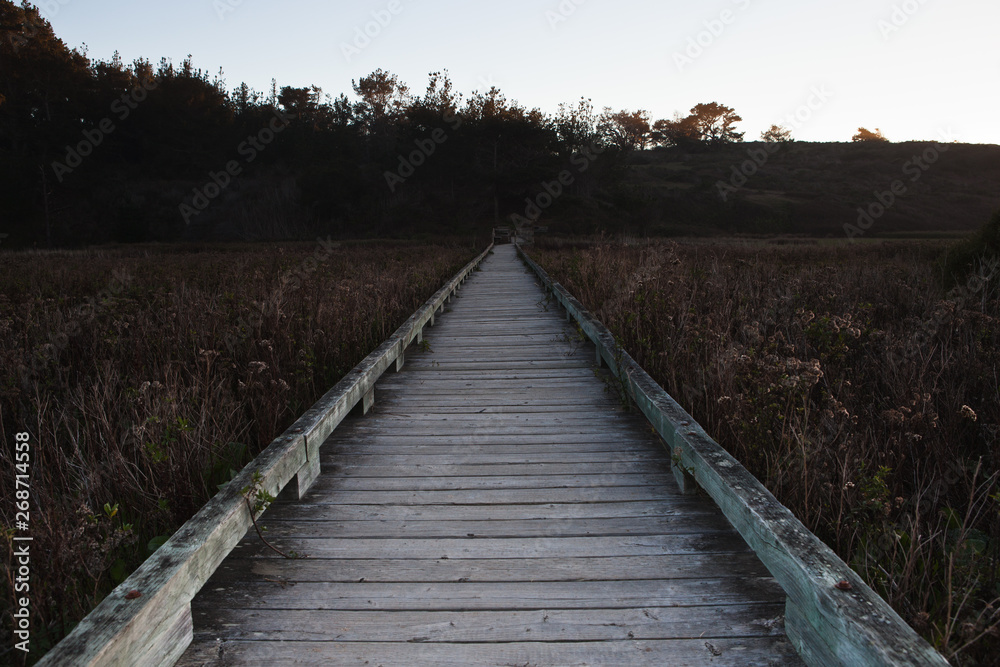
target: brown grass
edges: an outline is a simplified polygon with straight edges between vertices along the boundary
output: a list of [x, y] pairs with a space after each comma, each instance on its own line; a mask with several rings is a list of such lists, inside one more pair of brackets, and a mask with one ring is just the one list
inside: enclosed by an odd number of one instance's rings
[[[0, 439], [4, 444], [0, 460], [0, 520], [5, 535], [4, 565], [11, 566], [14, 529], [15, 433], [31, 433], [32, 638], [33, 658], [44, 652], [150, 553], [150, 538], [170, 534], [248, 461], [383, 340], [473, 255], [472, 249], [449, 246], [380, 245], [333, 248], [298, 243], [283, 246], [227, 247], [198, 252], [182, 249], [143, 249], [7, 254], [0, 270]], [[11, 648], [12, 568], [2, 582], [3, 628], [0, 662], [22, 660]]]
[[928, 243], [826, 247], [670, 243], [631, 247], [603, 244], [575, 249], [539, 248], [530, 253], [616, 333], [626, 350], [813, 531], [838, 552], [909, 622], [957, 665], [994, 665], [1000, 646], [1000, 437], [1000, 294], [998, 273], [985, 288], [975, 281], [947, 295], [937, 286], [933, 266], [942, 246]]

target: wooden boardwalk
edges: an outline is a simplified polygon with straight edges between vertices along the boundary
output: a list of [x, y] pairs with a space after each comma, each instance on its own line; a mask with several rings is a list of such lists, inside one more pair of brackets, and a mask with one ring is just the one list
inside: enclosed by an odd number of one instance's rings
[[367, 416], [347, 419], [324, 445], [321, 476], [300, 502], [283, 496], [261, 519], [274, 546], [308, 555], [295, 561], [279, 558], [251, 530], [192, 602], [195, 638], [179, 665], [303, 664], [410, 665], [788, 665], [801, 663], [782, 630], [786, 595], [707, 496], [681, 496], [670, 470], [670, 457], [643, 417], [623, 411], [614, 392], [595, 374], [593, 345], [581, 340], [508, 246], [499, 246], [425, 337], [426, 346], [410, 348], [402, 372], [385, 375], [376, 388], [375, 406]]

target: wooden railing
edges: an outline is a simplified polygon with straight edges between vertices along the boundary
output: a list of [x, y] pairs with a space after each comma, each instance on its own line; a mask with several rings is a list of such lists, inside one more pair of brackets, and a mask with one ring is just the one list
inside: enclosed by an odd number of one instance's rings
[[545, 271], [518, 247], [519, 253], [543, 284], [597, 348], [597, 363], [605, 363], [670, 448], [674, 473], [684, 494], [697, 493], [699, 487], [709, 494], [787, 594], [785, 623], [787, 635], [808, 666], [945, 666], [949, 663], [896, 614], [851, 568], [813, 534], [752, 475], [718, 443], [622, 349], [608, 329], [592, 315], [564, 287], [550, 279]]
[[275, 496], [292, 480], [300, 498], [320, 473], [319, 448], [355, 405], [367, 412], [373, 402], [374, 384], [389, 367], [402, 368], [405, 349], [415, 340], [421, 342], [425, 325], [434, 325], [436, 316], [493, 248], [492, 244], [417, 310], [394, 334], [347, 375], [235, 477], [130, 576], [110, 594], [37, 664], [48, 666], [83, 665], [173, 665], [193, 639], [190, 601], [250, 528], [252, 520], [242, 490], [253, 484]]

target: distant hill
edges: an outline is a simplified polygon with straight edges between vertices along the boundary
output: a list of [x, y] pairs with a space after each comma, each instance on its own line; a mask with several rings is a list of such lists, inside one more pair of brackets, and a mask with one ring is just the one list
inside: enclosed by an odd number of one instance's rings
[[[860, 206], [877, 214], [883, 202], [891, 203], [880, 217], [874, 217], [864, 235], [872, 237], [899, 234], [964, 233], [981, 227], [1000, 206], [1000, 145], [942, 144], [927, 142], [885, 143], [817, 143], [793, 142], [784, 144], [744, 143], [701, 152], [686, 152], [676, 148], [658, 149], [633, 153], [628, 159], [622, 179], [604, 212], [625, 213], [643, 233], [798, 233], [822, 236], [844, 236], [844, 224], [857, 224]], [[890, 196], [894, 183], [898, 194]], [[777, 147], [770, 155], [764, 150]]]

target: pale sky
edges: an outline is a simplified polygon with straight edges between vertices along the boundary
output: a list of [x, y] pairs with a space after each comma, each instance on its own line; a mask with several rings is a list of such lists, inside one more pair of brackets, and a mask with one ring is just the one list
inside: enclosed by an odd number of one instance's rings
[[[552, 114], [560, 103], [590, 97], [597, 108], [646, 109], [653, 120], [688, 112], [696, 103], [716, 101], [734, 108], [745, 120], [738, 127], [751, 141], [772, 123], [784, 123], [803, 141], [849, 141], [859, 126], [881, 130], [892, 141], [951, 138], [970, 143], [1000, 144], [1000, 106], [1000, 3], [977, 0], [658, 0], [505, 0], [501, 3], [448, 0], [362, 0], [326, 2], [315, 0], [177, 0], [166, 2], [131, 0], [42, 0], [38, 5], [70, 48], [86, 43], [91, 59], [108, 59], [117, 49], [126, 63], [143, 56], [156, 63], [164, 56], [178, 63], [191, 53], [195, 66], [215, 73], [222, 67], [229, 90], [244, 81], [259, 91], [269, 90], [272, 77], [282, 86], [319, 86], [328, 94], [351, 93], [351, 81], [381, 68], [396, 74], [416, 93], [423, 93], [430, 71], [449, 69], [457, 90], [466, 94], [497, 85], [508, 98]], [[373, 36], [368, 44], [355, 39], [367, 27]], [[784, 120], [799, 110], [799, 121]]]

